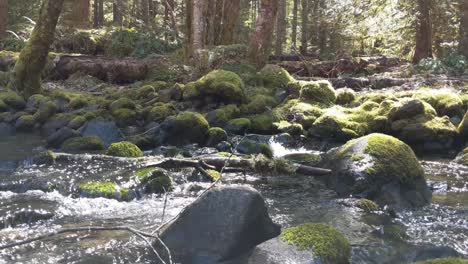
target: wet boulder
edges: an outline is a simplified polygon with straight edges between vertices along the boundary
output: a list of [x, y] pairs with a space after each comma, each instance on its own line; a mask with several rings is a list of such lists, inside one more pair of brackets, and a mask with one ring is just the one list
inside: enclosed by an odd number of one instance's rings
[[374, 201], [380, 205], [389, 205], [397, 208], [422, 206], [430, 202], [431, 198], [431, 193], [428, 187], [425, 179], [424, 172], [419, 162], [412, 149], [403, 142], [393, 137], [382, 134], [372, 134], [350, 141], [342, 147], [330, 151], [326, 156], [324, 166], [333, 170], [333, 175], [327, 179], [327, 184], [334, 189], [341, 196], [347, 196], [352, 195], [356, 197], [368, 199]]
[[124, 201], [128, 201], [134, 198], [134, 194], [129, 189], [123, 188], [116, 184], [111, 182], [107, 182], [101, 181], [103, 182], [85, 182], [78, 184], [77, 191], [81, 197], [92, 198], [103, 198], [114, 199]]
[[257, 245], [279, 235], [280, 231], [279, 225], [273, 223], [268, 214], [265, 202], [259, 192], [249, 186], [224, 186], [212, 189], [205, 193], [196, 201], [190, 205], [173, 221], [162, 229], [160, 236], [171, 251], [174, 261], [181, 263], [204, 264], [227, 263], [246, 263], [245, 259]]
[[277, 65], [269, 64], [264, 66], [258, 74], [259, 79], [262, 81], [264, 86], [273, 90], [278, 89], [283, 89], [287, 87], [289, 83], [295, 81], [293, 77], [289, 73], [288, 71]]
[[78, 131], [84, 136], [95, 136], [101, 139], [105, 146], [109, 146], [112, 143], [116, 142], [121, 141], [122, 137], [122, 133], [115, 123], [115, 122], [106, 121], [100, 120], [91, 120], [83, 127]]
[[467, 142], [468, 140], [468, 112], [467, 112], [464, 117], [460, 124], [459, 125], [458, 129], [459, 135], [461, 139], [463, 142]]
[[46, 142], [47, 140], [47, 146], [50, 147], [59, 147], [62, 143], [71, 138], [78, 137], [81, 135], [76, 131], [72, 129], [67, 127], [64, 127], [47, 137]]
[[455, 161], [458, 163], [463, 165], [468, 166], [468, 147], [464, 149], [457, 157]]
[[120, 157], [130, 157], [135, 158], [144, 156], [143, 155], [143, 153], [140, 148], [136, 145], [130, 142], [125, 141], [121, 141], [123, 142], [112, 143], [107, 150], [106, 155]]

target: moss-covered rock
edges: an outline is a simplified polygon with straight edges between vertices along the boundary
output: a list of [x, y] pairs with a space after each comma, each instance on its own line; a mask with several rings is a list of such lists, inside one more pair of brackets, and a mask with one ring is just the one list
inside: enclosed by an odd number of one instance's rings
[[242, 135], [249, 131], [251, 127], [251, 121], [247, 118], [236, 118], [238, 119], [233, 119], [229, 121], [225, 128], [227, 132], [234, 134]]
[[239, 108], [236, 105], [230, 104], [209, 112], [207, 113], [205, 117], [210, 124], [210, 125], [215, 126], [223, 126], [230, 120], [239, 116], [240, 112]]
[[289, 83], [294, 81], [294, 79], [286, 70], [281, 67], [277, 65], [268, 64], [262, 68], [258, 74], [259, 75], [259, 79], [263, 82], [264, 86], [274, 90], [279, 89], [285, 89]]
[[250, 102], [246, 105], [242, 107], [242, 112], [247, 115], [252, 114], [260, 114], [269, 111], [275, 106], [278, 104], [277, 100], [273, 97], [271, 96], [258, 94], [251, 98]]
[[111, 111], [115, 111], [121, 109], [129, 109], [134, 110], [136, 107], [136, 105], [134, 101], [130, 99], [126, 98], [121, 98], [112, 102], [109, 107]]
[[167, 104], [163, 103], [156, 103], [150, 110], [147, 115], [147, 121], [150, 122], [155, 122], [159, 123], [163, 121], [169, 116], [173, 114], [175, 109], [173, 105], [168, 103]]
[[162, 124], [161, 127], [164, 134], [163, 137], [163, 142], [176, 145], [182, 145], [191, 143], [195, 143], [204, 144], [209, 128], [208, 122], [201, 114], [192, 112], [183, 112], [175, 116], [168, 117]]
[[288, 244], [296, 246], [300, 250], [311, 250], [312, 253], [320, 259], [321, 263], [330, 264], [342, 264], [349, 263], [349, 259], [351, 254], [351, 247], [349, 241], [344, 235], [334, 228], [325, 224], [315, 223], [309, 223], [286, 229], [281, 233], [280, 239]]
[[86, 136], [84, 137], [76, 137], [68, 139], [64, 142], [63, 143], [62, 142], [61, 149], [68, 151], [93, 151], [102, 150], [104, 149], [104, 145], [102, 141], [99, 137], [93, 136]]
[[466, 148], [459, 154], [455, 160], [458, 163], [463, 165], [468, 166], [468, 147]]
[[370, 212], [377, 211], [379, 210], [379, 206], [374, 202], [368, 199], [362, 198], [357, 201], [357, 205], [358, 207], [366, 212]]
[[112, 115], [114, 118], [117, 124], [118, 125], [122, 127], [131, 125], [135, 123], [137, 119], [138, 116], [136, 111], [129, 109], [125, 108], [122, 108], [112, 111]]
[[33, 111], [33, 112], [39, 108], [42, 105], [48, 102], [50, 99], [45, 96], [41, 94], [36, 94], [29, 97], [26, 104], [26, 110], [29, 111]]
[[249, 155], [254, 154], [262, 154], [266, 156], [268, 158], [272, 158], [273, 156], [273, 152], [271, 148], [268, 144], [255, 142], [255, 141], [244, 139], [237, 146], [237, 151], [240, 153]]
[[438, 115], [442, 117], [446, 115], [450, 117], [457, 116], [462, 116], [464, 113], [463, 101], [461, 99], [458, 94], [453, 91], [442, 89], [443, 90], [429, 89], [422, 89], [415, 93], [414, 97], [426, 102], [433, 106], [436, 111]]
[[292, 123], [285, 121], [282, 121], [274, 123], [274, 125], [278, 131], [285, 133], [287, 133], [293, 136], [295, 136], [302, 135], [304, 130], [302, 125], [297, 123]]
[[329, 106], [335, 104], [336, 100], [336, 93], [333, 87], [330, 82], [326, 81], [314, 81], [306, 82], [302, 81], [299, 82], [301, 87], [300, 94], [300, 99], [305, 102], [324, 105]]
[[468, 264], [468, 259], [459, 258], [455, 257], [451, 257], [447, 258], [441, 258], [428, 260], [424, 261], [417, 262], [414, 264]]
[[23, 115], [17, 119], [15, 124], [15, 128], [22, 131], [27, 131], [31, 132], [31, 129], [33, 129], [35, 125], [35, 120], [33, 116], [31, 115]]
[[33, 156], [32, 161], [35, 165], [51, 165], [55, 163], [56, 159], [57, 158], [55, 153], [49, 150], [45, 150], [47, 151], [43, 151]]
[[76, 116], [69, 122], [67, 126], [70, 128], [75, 129], [77, 129], [83, 126], [87, 121], [87, 119], [83, 116]]
[[336, 90], [336, 104], [341, 105], [347, 105], [353, 103], [357, 98], [356, 92], [353, 90], [349, 88], [342, 88]]
[[110, 182], [104, 181], [106, 182], [88, 182], [80, 183], [77, 188], [80, 195], [84, 197], [91, 198], [100, 198], [100, 197], [104, 198], [122, 200], [127, 201], [132, 199], [132, 195], [128, 189], [119, 187], [117, 184]]
[[132, 143], [127, 141], [121, 141], [123, 142], [112, 143], [107, 150], [106, 154], [111, 156], [124, 157], [132, 157], [134, 158], [143, 156], [143, 152], [141, 151], [139, 147]]
[[462, 141], [468, 141], [468, 112], [467, 112], [464, 117], [460, 124], [459, 123], [458, 130], [459, 134], [462, 139]]
[[218, 101], [226, 103], [240, 103], [245, 100], [244, 91], [244, 84], [241, 78], [236, 74], [232, 72], [221, 70], [216, 70], [211, 72], [194, 82], [189, 83], [184, 87], [183, 94], [183, 98], [187, 100], [205, 100]]
[[382, 134], [370, 134], [370, 135], [353, 140], [336, 150], [332, 150], [327, 156], [323, 165], [333, 170], [333, 175], [327, 179], [327, 183], [340, 195], [346, 196], [351, 195], [359, 195], [376, 202], [381, 205], [389, 205], [399, 207], [406, 207], [421, 206], [430, 202], [431, 194], [427, 186], [423, 170], [412, 149], [403, 142], [393, 137]]
[[163, 193], [172, 191], [174, 187], [171, 178], [169, 174], [166, 170], [158, 168], [145, 168], [136, 172], [135, 176], [138, 178], [145, 193]]
[[302, 125], [304, 129], [309, 129], [316, 120], [319, 117], [325, 112], [317, 106], [308, 103], [302, 102], [298, 99], [292, 99], [285, 102], [281, 105], [275, 108], [273, 111], [277, 117], [278, 117], [282, 120], [294, 123], [298, 123]]
[[317, 166], [322, 160], [322, 159], [321, 155], [313, 153], [292, 153], [294, 154], [289, 154], [283, 157], [285, 159], [295, 163], [311, 166]]
[[260, 134], [273, 134], [277, 131], [275, 126], [274, 123], [280, 120], [273, 114], [271, 113], [266, 113], [264, 114], [256, 115], [249, 117], [249, 118], [251, 122], [251, 128], [250, 128], [252, 132]]
[[47, 101], [39, 106], [38, 110], [33, 114], [35, 122], [40, 123], [42, 123], [46, 121], [51, 117], [59, 110], [58, 105], [51, 101]]
[[7, 91], [3, 92], [0, 92], [0, 100], [2, 101], [10, 107], [14, 109], [22, 109], [25, 107], [26, 103], [24, 99], [19, 95], [13, 91]]
[[228, 139], [228, 136], [225, 130], [221, 128], [217, 127], [213, 127], [208, 130], [207, 141], [206, 145], [209, 146], [215, 146], [220, 143], [220, 142], [225, 141]]
[[206, 170], [206, 171], [210, 177], [210, 179], [213, 183], [214, 182], [220, 179], [221, 177], [221, 176], [220, 172], [219, 172], [215, 170]]
[[90, 102], [87, 98], [81, 97], [73, 97], [69, 99], [69, 102], [67, 106], [69, 109], [74, 110], [86, 107], [87, 106], [91, 103]]

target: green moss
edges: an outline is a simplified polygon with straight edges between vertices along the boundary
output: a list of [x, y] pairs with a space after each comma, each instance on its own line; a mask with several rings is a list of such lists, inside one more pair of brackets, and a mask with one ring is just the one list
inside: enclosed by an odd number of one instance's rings
[[246, 114], [258, 114], [266, 112], [278, 104], [277, 100], [271, 96], [263, 95], [259, 94], [254, 96], [247, 105], [243, 106], [243, 110], [242, 112]]
[[68, 151], [87, 151], [102, 150], [104, 149], [104, 145], [100, 138], [95, 136], [87, 136], [85, 137], [78, 137], [69, 139], [62, 143], [62, 144], [61, 148]]
[[370, 200], [366, 199], [362, 198], [364, 199], [359, 199], [357, 203], [357, 206], [366, 212], [370, 212], [377, 211], [379, 210], [379, 206], [374, 202]]
[[121, 188], [114, 183], [106, 181], [101, 182], [86, 182], [78, 184], [78, 190], [83, 196], [93, 198], [101, 197], [111, 199], [115, 199], [128, 201], [132, 198], [129, 190], [125, 188]]
[[164, 121], [166, 118], [174, 113], [174, 107], [172, 104], [156, 103], [150, 110], [147, 115], [147, 121], [152, 122], [150, 121], [159, 122], [157, 123]]
[[336, 98], [336, 93], [330, 82], [326, 81], [318, 81], [304, 82], [300, 82], [301, 87], [300, 94], [300, 99], [305, 102], [312, 103], [316, 103], [328, 106], [332, 105], [336, 102], [337, 96]]
[[272, 89], [282, 89], [286, 88], [289, 83], [294, 81], [294, 79], [286, 70], [281, 67], [277, 65], [268, 64], [258, 73], [260, 80], [263, 81], [264, 86], [269, 88]]
[[450, 117], [455, 116], [462, 116], [464, 112], [463, 106], [463, 102], [459, 96], [455, 92], [445, 89], [441, 90], [431, 89], [422, 89], [415, 93], [414, 97], [422, 100], [428, 103], [434, 107], [437, 112], [439, 116], [449, 115]]
[[184, 87], [183, 94], [184, 99], [190, 100], [199, 99], [205, 99], [205, 97], [212, 97], [219, 101], [226, 103], [240, 103], [245, 100], [244, 91], [244, 84], [241, 78], [236, 74], [232, 72], [221, 70], [216, 70], [211, 72], [194, 82], [189, 83]]
[[219, 172], [215, 170], [206, 170], [206, 171], [210, 176], [210, 180], [214, 182], [220, 179], [221, 177], [221, 176], [220, 172]]
[[50, 101], [47, 102], [41, 105], [34, 115], [34, 120], [38, 123], [42, 123], [46, 121], [55, 114], [58, 110], [58, 106], [54, 103]]
[[162, 126], [166, 133], [166, 140], [171, 144], [181, 145], [189, 143], [204, 143], [209, 127], [208, 121], [204, 118], [201, 114], [192, 112], [183, 112], [175, 116], [168, 117], [165, 121]]
[[[424, 172], [416, 156], [411, 148], [400, 140], [390, 136], [382, 134], [372, 134], [367, 137], [367, 145], [364, 150], [364, 153], [370, 154], [374, 159], [374, 163], [371, 169], [378, 175], [386, 175], [390, 174], [397, 177], [403, 183], [411, 182], [415, 179], [419, 178]], [[405, 172], [404, 174], [400, 172]]]
[[89, 105], [90, 103], [90, 102], [87, 98], [81, 97], [73, 97], [75, 98], [71, 98], [68, 105], [68, 108], [73, 110], [83, 108]]
[[294, 154], [289, 154], [284, 157], [286, 159], [292, 162], [301, 164], [305, 165], [314, 166], [318, 165], [322, 160], [322, 159], [321, 155], [312, 153], [292, 153]]
[[251, 122], [251, 128], [252, 132], [256, 133], [265, 134], [274, 134], [276, 130], [276, 128], [273, 124], [278, 121], [278, 118], [277, 118], [273, 115], [269, 113], [267, 114], [262, 114], [253, 116], [249, 118]]
[[30, 130], [34, 127], [35, 123], [35, 120], [33, 116], [31, 115], [24, 115], [20, 117], [19, 117], [16, 122], [15, 125], [16, 129], [23, 130]]
[[301, 124], [286, 122], [288, 121], [282, 121], [274, 123], [274, 126], [280, 131], [285, 133], [289, 133], [291, 135], [299, 135], [303, 134], [303, 127]]
[[67, 126], [70, 128], [75, 129], [77, 129], [84, 125], [87, 121], [87, 119], [83, 116], [76, 116], [69, 122]]
[[284, 230], [279, 238], [288, 244], [297, 246], [301, 250], [310, 250], [326, 264], [333, 264], [348, 263], [351, 251], [351, 247], [346, 237], [334, 228], [323, 224], [313, 223], [306, 224]]
[[464, 117], [460, 124], [459, 123], [458, 129], [459, 135], [463, 138], [468, 138], [468, 112], [467, 112]]
[[0, 100], [1, 100], [10, 107], [16, 109], [20, 109], [24, 108], [25, 104], [26, 104], [25, 100], [21, 96], [16, 93], [12, 91], [7, 91], [3, 92], [0, 92]]
[[230, 120], [239, 116], [240, 112], [239, 108], [235, 105], [231, 104], [226, 106], [225, 106], [210, 112], [206, 115], [206, 119], [208, 120], [211, 125], [219, 126], [223, 126], [224, 125]]
[[222, 69], [224, 70], [233, 72], [239, 75], [242, 80], [243, 80], [245, 84], [255, 84], [257, 79], [257, 75], [256, 74], [257, 72], [255, 67], [251, 65], [247, 64], [239, 63], [236, 63], [232, 64], [223, 64]]
[[336, 90], [336, 104], [343, 105], [347, 105], [352, 103], [357, 99], [356, 92], [354, 92], [354, 90], [347, 88], [344, 88]]
[[415, 263], [417, 264], [468, 264], [468, 259], [465, 259], [453, 257], [448, 257], [450, 258], [443, 258], [428, 260]]
[[153, 85], [145, 85], [137, 89], [134, 97], [137, 99], [146, 99], [146, 100], [154, 98], [157, 96], [157, 91]]
[[126, 98], [121, 98], [117, 100], [116, 100], [111, 103], [109, 107], [111, 111], [114, 111], [120, 109], [130, 109], [132, 110], [136, 108], [136, 106], [134, 102], [130, 99]]
[[113, 143], [110, 145], [106, 153], [107, 155], [121, 157], [141, 157], [143, 156], [143, 152], [139, 149], [139, 147], [132, 143], [131, 142], [123, 141], [124, 142]]
[[137, 113], [134, 111], [130, 109], [124, 108], [120, 108], [122, 109], [117, 109], [113, 111], [112, 110], [112, 115], [119, 126], [127, 126], [135, 123], [135, 122], [137, 118]]
[[273, 152], [269, 145], [267, 144], [262, 143], [258, 143], [248, 140], [243, 140], [238, 144], [237, 149], [240, 153], [251, 155], [252, 154], [262, 154], [269, 158], [273, 158]]
[[215, 146], [220, 143], [220, 142], [225, 141], [228, 139], [228, 136], [225, 130], [221, 128], [217, 127], [213, 127], [208, 130], [207, 141], [207, 146]]
[[237, 158], [237, 156], [232, 153], [226, 152], [219, 152], [216, 154], [222, 157], [226, 157]]
[[8, 106], [4, 101], [0, 99], [0, 112], [4, 112], [4, 111], [8, 110]]
[[367, 93], [359, 97], [358, 100], [361, 103], [366, 102], [370, 102], [368, 101], [379, 103], [379, 104], [386, 100], [397, 101], [397, 99], [393, 94], [380, 92], [375, 92], [373, 93]]
[[290, 116], [295, 116], [299, 114], [309, 117], [313, 117], [316, 118], [320, 117], [323, 113], [324, 111], [318, 107], [310, 104], [308, 103], [302, 102], [298, 99], [291, 99], [293, 100], [289, 100], [281, 105], [274, 109], [274, 112], [283, 119], [287, 119], [289, 115]]
[[139, 178], [143, 178], [142, 179], [145, 177], [146, 177], [156, 170], [158, 168], [150, 167], [147, 168], [143, 168], [135, 172], [135, 176]]
[[0, 87], [6, 87], [9, 81], [10, 77], [10, 76], [9, 72], [6, 72], [0, 71]]
[[168, 192], [173, 190], [173, 184], [171, 179], [169, 175], [166, 170], [158, 168], [145, 168], [138, 171], [136, 175], [139, 179], [139, 180], [143, 187], [145, 193], [163, 193]]

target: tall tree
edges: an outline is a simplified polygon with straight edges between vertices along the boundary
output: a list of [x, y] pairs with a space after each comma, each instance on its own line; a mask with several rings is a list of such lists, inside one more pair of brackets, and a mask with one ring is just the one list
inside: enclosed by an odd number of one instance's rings
[[4, 38], [6, 36], [6, 32], [8, 24], [8, 0], [0, 0], [0, 40]]
[[150, 17], [149, 10], [150, 12], [149, 5], [149, 0], [140, 0], [140, 13], [141, 17], [140, 17], [143, 22], [144, 26], [149, 26], [150, 22]]
[[94, 28], [99, 28], [103, 26], [104, 24], [104, 4], [103, 0], [94, 0], [94, 24]]
[[198, 51], [204, 48], [205, 25], [204, 14], [204, 10], [205, 4], [203, 0], [191, 0], [191, 25], [190, 32], [191, 30], [190, 37], [191, 35], [190, 50], [191, 56], [195, 55]]
[[461, 1], [460, 6], [461, 15], [460, 28], [460, 34], [459, 49], [461, 54], [468, 58], [468, 0], [459, 0]]
[[21, 52], [12, 72], [8, 88], [17, 91], [27, 98], [34, 94], [41, 93], [41, 78], [42, 72], [46, 64], [50, 46], [54, 39], [55, 30], [63, 5], [63, 0], [43, 0], [38, 19], [30, 38], [28, 42]]
[[66, 24], [74, 28], [84, 29], [89, 28], [90, 24], [90, 0], [65, 0], [63, 8], [64, 12], [63, 16]]
[[259, 0], [260, 4], [258, 17], [256, 22], [255, 29], [251, 37], [250, 44], [249, 57], [252, 62], [258, 66], [262, 66], [267, 60], [270, 53], [270, 48], [271, 40], [278, 8], [278, 0]]
[[308, 23], [309, 13], [309, 0], [301, 0], [302, 13], [301, 16], [302, 20], [301, 29], [301, 44], [300, 51], [303, 55], [307, 54], [308, 50], [308, 27], [309, 21]]
[[283, 53], [283, 45], [286, 39], [286, 16], [287, 11], [286, 0], [278, 0], [278, 10], [276, 24], [276, 43], [275, 54], [280, 57]]
[[223, 0], [223, 7], [222, 26], [223, 24], [221, 35], [220, 33], [221, 39], [219, 44], [226, 45], [233, 44], [235, 40], [235, 30], [239, 20], [241, 8], [241, 0]]
[[114, 24], [119, 25], [117, 26], [122, 26], [123, 22], [123, 12], [125, 9], [124, 4], [124, 0], [113, 0], [113, 20]]
[[292, 49], [294, 52], [297, 51], [297, 36], [298, 18], [298, 1], [300, 0], [293, 0], [293, 13], [292, 28], [292, 32], [291, 36], [292, 42]]
[[417, 0], [416, 3], [417, 14], [416, 15], [416, 45], [414, 54], [413, 59], [413, 63], [417, 63], [421, 60], [425, 58], [433, 58], [432, 45], [432, 32], [431, 9], [431, 0]]

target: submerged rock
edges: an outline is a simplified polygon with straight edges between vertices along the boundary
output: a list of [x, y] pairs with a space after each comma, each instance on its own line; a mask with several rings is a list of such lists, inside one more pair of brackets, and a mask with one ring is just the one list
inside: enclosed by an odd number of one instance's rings
[[24, 224], [30, 225], [36, 222], [48, 220], [54, 217], [54, 214], [43, 210], [39, 210], [23, 209], [15, 212], [8, 213], [0, 219], [0, 229], [4, 228], [15, 227], [19, 225]]
[[83, 127], [79, 130], [83, 136], [96, 136], [101, 139], [105, 146], [109, 146], [112, 143], [117, 142], [122, 140], [122, 134], [120, 130], [114, 122], [105, 121], [99, 120], [93, 120], [89, 122]]
[[249, 255], [255, 246], [280, 234], [280, 227], [272, 222], [268, 214], [266, 204], [259, 192], [249, 186], [224, 186], [215, 188], [207, 192], [191, 205], [172, 222], [162, 230], [160, 237], [171, 251], [174, 261], [181, 263], [204, 264], [227, 263], [245, 263], [245, 260], [240, 261]]
[[328, 154], [324, 166], [333, 170], [333, 175], [327, 179], [327, 183], [341, 196], [346, 196], [351, 195], [372, 200], [381, 205], [390, 205], [396, 207], [412, 207], [426, 205], [431, 199], [431, 194], [426, 183], [423, 170], [417, 158], [411, 148], [401, 141], [393, 137], [381, 134], [372, 134], [349, 142], [340, 148], [332, 151]]

